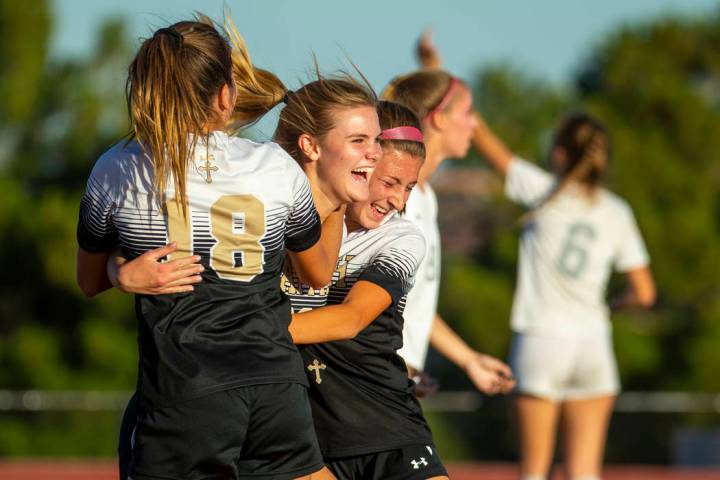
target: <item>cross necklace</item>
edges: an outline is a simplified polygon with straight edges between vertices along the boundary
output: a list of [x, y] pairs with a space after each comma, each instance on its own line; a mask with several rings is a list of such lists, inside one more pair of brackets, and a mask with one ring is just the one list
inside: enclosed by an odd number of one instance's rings
[[197, 169], [200, 173], [205, 173], [205, 182], [209, 184], [213, 182], [212, 181], [211, 172], [215, 172], [219, 170], [218, 166], [210, 164], [216, 159], [212, 154], [208, 152], [205, 160], [204, 165], [198, 166]]

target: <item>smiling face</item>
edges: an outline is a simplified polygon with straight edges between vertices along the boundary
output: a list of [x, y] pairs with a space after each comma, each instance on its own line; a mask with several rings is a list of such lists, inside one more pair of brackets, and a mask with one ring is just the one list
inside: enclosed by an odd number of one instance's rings
[[461, 158], [465, 157], [470, 147], [473, 133], [478, 124], [473, 114], [472, 96], [469, 89], [461, 83], [455, 96], [448, 110], [442, 113], [444, 120], [442, 133], [443, 143], [443, 149], [448, 157], [457, 158]]
[[339, 203], [346, 203], [368, 199], [368, 186], [371, 174], [382, 153], [378, 140], [380, 129], [376, 108], [369, 106], [338, 109], [333, 113], [334, 125], [319, 141], [319, 157], [317, 161], [317, 175], [321, 184], [320, 188]]
[[417, 182], [418, 175], [422, 162], [421, 158], [397, 150], [390, 146], [384, 149], [382, 158], [377, 164], [369, 185], [369, 198], [365, 201], [355, 202], [348, 206], [347, 212], [350, 222], [367, 229], [377, 228], [390, 214], [403, 210], [412, 189]]

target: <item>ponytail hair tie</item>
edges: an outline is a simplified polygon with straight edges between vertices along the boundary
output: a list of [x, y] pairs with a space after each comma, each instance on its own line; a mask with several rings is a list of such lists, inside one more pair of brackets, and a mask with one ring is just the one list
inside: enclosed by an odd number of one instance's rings
[[287, 90], [281, 100], [281, 102], [286, 104], [286, 106], [289, 102], [290, 94], [294, 92]]
[[178, 41], [179, 46], [182, 47], [184, 43], [183, 35], [178, 32], [178, 31], [171, 27], [165, 27], [158, 29], [155, 33], [155, 35], [161, 34], [165, 34], [170, 36], [174, 38]]
[[423, 134], [418, 128], [410, 126], [401, 126], [381, 131], [379, 138], [381, 140], [397, 140], [412, 141], [420, 143], [423, 143]]

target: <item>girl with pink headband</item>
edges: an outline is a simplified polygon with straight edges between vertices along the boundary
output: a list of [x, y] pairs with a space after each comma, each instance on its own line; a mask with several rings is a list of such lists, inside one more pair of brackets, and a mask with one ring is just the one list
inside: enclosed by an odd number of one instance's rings
[[477, 352], [449, 327], [437, 312], [440, 275], [441, 242], [437, 221], [438, 208], [436, 196], [429, 182], [430, 178], [446, 158], [463, 158], [468, 152], [473, 132], [477, 124], [473, 115], [471, 91], [463, 82], [444, 71], [436, 69], [418, 71], [398, 77], [391, 82], [383, 94], [384, 98], [407, 106], [421, 118], [427, 153], [426, 160], [420, 171], [417, 187], [408, 200], [405, 216], [421, 228], [427, 243], [426, 255], [417, 276], [416, 286], [408, 296], [408, 305], [404, 313], [405, 321], [403, 347], [399, 352], [407, 364], [409, 375], [418, 382], [418, 393], [422, 395], [434, 391], [435, 385], [423, 371], [429, 344], [463, 370], [478, 389], [487, 394], [506, 393], [514, 386], [509, 367], [496, 358]]
[[[397, 213], [403, 211], [411, 191], [415, 185], [425, 156], [425, 148], [419, 120], [408, 108], [389, 102], [379, 102], [378, 111], [382, 132], [379, 138], [383, 149], [383, 157], [378, 163], [370, 180], [368, 201], [350, 203], [346, 213], [347, 234], [341, 246], [338, 265], [328, 292], [327, 306], [293, 315], [290, 331], [296, 344], [308, 344], [300, 350], [307, 370], [315, 428], [326, 465], [340, 479], [446, 479], [447, 473], [437, 454], [433, 438], [415, 394], [414, 384], [408, 379], [405, 363], [396, 351], [402, 344], [403, 311], [425, 251], [425, 242], [418, 227]], [[292, 304], [296, 311], [302, 310], [304, 303]]]

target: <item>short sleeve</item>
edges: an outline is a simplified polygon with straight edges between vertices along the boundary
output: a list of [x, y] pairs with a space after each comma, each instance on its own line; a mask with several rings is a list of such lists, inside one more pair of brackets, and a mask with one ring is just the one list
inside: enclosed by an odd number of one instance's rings
[[615, 267], [618, 272], [626, 272], [634, 269], [648, 266], [650, 262], [649, 255], [631, 208], [624, 204], [619, 217], [619, 222], [617, 233], [618, 246], [615, 259]]
[[425, 254], [425, 241], [419, 230], [413, 225], [412, 231], [398, 236], [384, 246], [382, 250], [375, 255], [371, 262], [358, 279], [374, 283], [387, 291], [391, 296], [393, 305], [397, 305], [400, 300], [410, 291], [414, 283], [416, 274]]
[[321, 225], [318, 212], [315, 207], [309, 182], [305, 174], [294, 161], [289, 160], [288, 175], [290, 179], [292, 199], [292, 208], [286, 224], [285, 239], [285, 245], [287, 249], [296, 252], [303, 251], [313, 246], [319, 240], [321, 233]]
[[112, 182], [117, 180], [108, 167], [109, 159], [102, 157], [96, 164], [88, 180], [85, 192], [81, 200], [77, 232], [78, 245], [84, 250], [91, 253], [101, 253], [111, 251], [118, 245], [118, 233], [113, 220], [113, 214], [117, 204], [112, 194], [113, 188]]
[[514, 157], [510, 163], [506, 177], [505, 184], [505, 194], [509, 199], [522, 205], [531, 208], [535, 206], [545, 198], [553, 187], [555, 183], [555, 177], [536, 165], [520, 158]]

